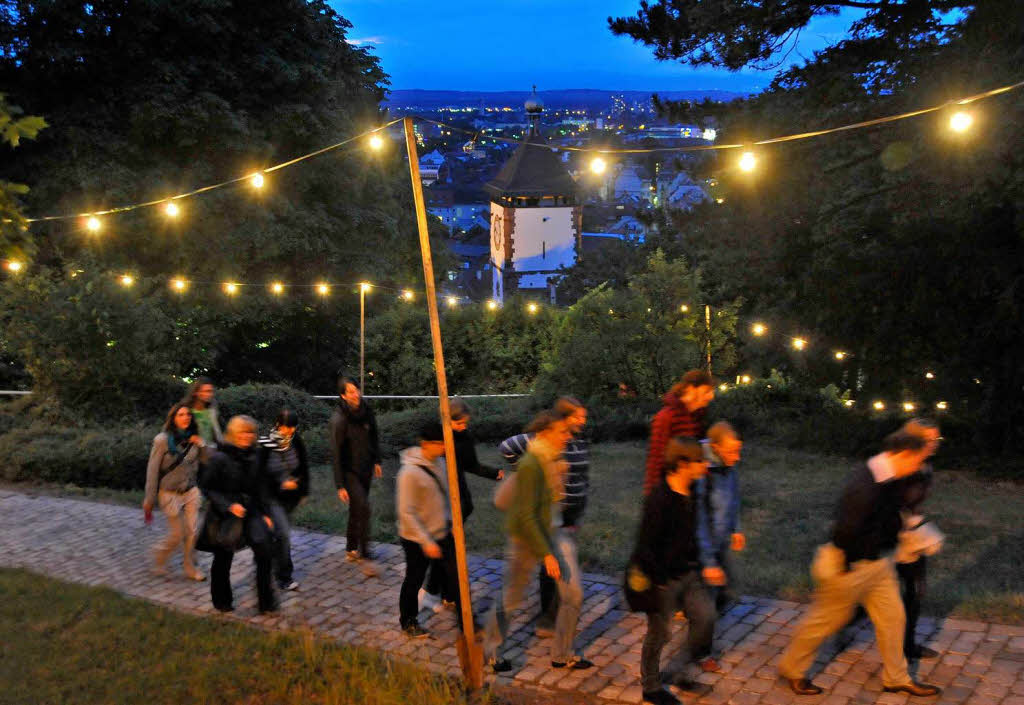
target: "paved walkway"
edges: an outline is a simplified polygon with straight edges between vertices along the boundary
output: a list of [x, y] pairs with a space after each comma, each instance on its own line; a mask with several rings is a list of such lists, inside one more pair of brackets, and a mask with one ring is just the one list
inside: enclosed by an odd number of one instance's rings
[[[147, 528], [139, 510], [117, 505], [0, 491], [0, 566], [22, 567], [67, 581], [106, 587], [184, 612], [212, 616], [208, 584], [187, 581], [178, 573], [180, 554], [167, 578], [150, 574], [150, 548], [165, 530], [160, 514]], [[434, 633], [431, 639], [407, 640], [398, 630], [397, 603], [404, 567], [400, 548], [386, 543], [375, 547], [382, 570], [378, 578], [365, 577], [355, 565], [344, 563], [345, 538], [298, 530], [293, 532], [293, 554], [300, 591], [283, 594], [281, 613], [270, 617], [257, 614], [251, 553], [242, 552], [231, 573], [236, 591], [236, 611], [227, 618], [271, 628], [309, 628], [320, 635], [346, 643], [367, 646], [440, 672], [457, 673], [455, 615], [424, 613], [422, 623]], [[746, 597], [718, 622], [715, 643], [724, 672], [700, 676], [713, 689], [693, 702], [780, 705], [792, 702], [833, 705], [918, 702], [902, 694], [884, 694], [879, 678], [880, 661], [869, 625], [844, 636], [822, 652], [816, 682], [827, 689], [822, 696], [796, 698], [777, 680], [774, 665], [804, 609], [798, 603]], [[569, 672], [549, 668], [547, 640], [535, 638], [529, 619], [537, 610], [536, 594], [512, 624], [510, 657], [516, 669], [509, 676], [487, 678], [500, 685], [517, 684], [560, 694], [584, 694], [595, 702], [640, 702], [639, 657], [645, 626], [644, 616], [629, 613], [622, 604], [619, 578], [587, 573], [584, 577], [585, 596], [577, 645], [597, 666], [587, 671]], [[993, 705], [1024, 705], [1024, 628], [953, 619], [921, 621], [922, 636], [944, 656], [920, 666], [918, 676], [947, 688], [941, 698], [920, 701]], [[501, 561], [470, 557], [473, 598], [480, 614], [500, 586]], [[684, 629], [679, 627], [665, 654], [678, 652]], [[208, 571], [210, 555], [200, 554], [203, 571]]]

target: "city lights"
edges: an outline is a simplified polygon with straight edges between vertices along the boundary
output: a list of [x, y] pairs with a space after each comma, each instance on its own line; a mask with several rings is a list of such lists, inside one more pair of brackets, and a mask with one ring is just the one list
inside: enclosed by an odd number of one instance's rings
[[406, 289], [402, 292], [401, 297], [405, 302], [410, 302], [414, 300], [414, 291]]
[[836, 351], [834, 354], [835, 359], [839, 361], [843, 361], [847, 356], [847, 353], [843, 351]]
[[175, 278], [171, 280], [171, 285], [174, 290], [178, 292], [182, 292], [186, 290], [187, 286], [187, 281], [182, 278]]
[[239, 285], [234, 282], [227, 282], [223, 284], [223, 289], [225, 293], [232, 296], [238, 293], [238, 289]]
[[593, 173], [598, 174], [603, 174], [607, 168], [607, 163], [602, 157], [596, 157], [591, 160], [590, 164], [590, 168]]
[[86, 222], [86, 227], [89, 231], [94, 233], [100, 231], [102, 227], [102, 223], [98, 217], [94, 216], [90, 216]]
[[738, 165], [741, 170], [748, 173], [754, 171], [757, 165], [757, 159], [754, 153], [747, 151], [742, 154], [739, 160]]
[[877, 411], [883, 411], [885, 408], [885, 403], [881, 401], [875, 401], [872, 405], [873, 409]]
[[372, 149], [376, 150], [380, 150], [383, 146], [384, 142], [382, 138], [377, 134], [375, 134], [370, 137], [369, 141], [369, 145]]
[[276, 295], [281, 295], [284, 291], [284, 285], [280, 282], [273, 282], [270, 287], [272, 293]]
[[764, 324], [760, 323], [756, 323], [752, 325], [751, 330], [752, 334], [756, 336], [764, 336], [767, 332], [767, 328]]
[[174, 201], [170, 201], [165, 204], [164, 211], [167, 216], [173, 218], [177, 217], [180, 213], [180, 208]]
[[964, 133], [973, 125], [973, 117], [970, 113], [963, 111], [959, 111], [951, 116], [949, 124], [951, 130], [958, 133]]
[[316, 285], [316, 292], [322, 296], [327, 296], [330, 292], [330, 288], [328, 284], [324, 283], [320, 283]]
[[263, 173], [256, 173], [250, 177], [250, 182], [253, 187], [259, 189], [263, 187], [265, 183], [265, 179]]
[[792, 341], [792, 345], [794, 349], [799, 350], [804, 350], [807, 345], [807, 341], [802, 338], [793, 338]]
[[120, 283], [125, 287], [131, 287], [134, 283], [134, 277], [129, 274], [125, 274], [120, 277]]

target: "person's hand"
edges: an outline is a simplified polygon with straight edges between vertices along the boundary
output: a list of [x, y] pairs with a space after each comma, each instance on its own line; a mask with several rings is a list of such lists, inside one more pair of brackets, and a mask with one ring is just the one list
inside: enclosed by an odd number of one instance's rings
[[263, 519], [268, 528], [269, 529], [273, 530], [274, 526], [273, 522], [269, 516], [263, 516]]
[[202, 446], [203, 444], [202, 438], [198, 435], [193, 434], [189, 439], [189, 443], [198, 446]]
[[145, 499], [142, 504], [143, 511], [147, 514], [151, 514], [153, 509], [153, 503]]
[[499, 470], [497, 474], [496, 479], [498, 481], [502, 481], [505, 477], [505, 471], [503, 470]]
[[245, 508], [241, 504], [235, 503], [229, 506], [229, 512], [239, 518], [244, 518], [246, 514]]
[[290, 478], [281, 483], [281, 490], [294, 490], [298, 488], [298, 482], [291, 478]]
[[440, 559], [442, 555], [441, 547], [437, 544], [432, 542], [427, 544], [423, 548], [423, 552], [428, 558], [435, 559]]
[[704, 568], [702, 571], [702, 577], [707, 584], [713, 586], [722, 586], [726, 585], [726, 577], [724, 571], [719, 567], [710, 566]]
[[374, 467], [374, 476], [378, 478], [381, 478], [383, 473], [382, 470], [382, 466], [379, 464], [375, 464]]
[[346, 504], [350, 503], [349, 502], [349, 494], [345, 488], [340, 488], [337, 493], [339, 500]]
[[556, 558], [553, 555], [549, 554], [544, 557], [544, 567], [548, 576], [554, 580], [560, 580], [561, 576], [561, 572], [559, 564]]
[[731, 539], [731, 550], [738, 552], [744, 550], [746, 543], [745, 534], [737, 532], [732, 534]]

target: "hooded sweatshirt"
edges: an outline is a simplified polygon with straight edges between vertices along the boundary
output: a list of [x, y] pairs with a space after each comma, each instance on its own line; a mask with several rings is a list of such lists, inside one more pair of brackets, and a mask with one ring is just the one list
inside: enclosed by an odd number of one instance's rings
[[664, 458], [666, 445], [670, 439], [677, 436], [690, 437], [700, 440], [706, 436], [706, 409], [701, 409], [691, 413], [677, 395], [670, 392], [663, 397], [664, 406], [652, 419], [644, 485], [644, 494], [648, 495], [654, 487], [658, 486], [664, 477]]
[[442, 471], [439, 463], [427, 461], [418, 445], [404, 450], [400, 457], [401, 463], [397, 478], [396, 505], [399, 537], [426, 546], [445, 538], [451, 531], [451, 516], [446, 473]]

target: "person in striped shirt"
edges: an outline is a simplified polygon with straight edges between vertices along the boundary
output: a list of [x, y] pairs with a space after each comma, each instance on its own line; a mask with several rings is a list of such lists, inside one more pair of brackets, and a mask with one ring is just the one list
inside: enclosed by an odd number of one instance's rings
[[645, 496], [649, 495], [652, 489], [660, 485], [665, 473], [664, 456], [667, 443], [672, 437], [691, 437], [699, 440], [706, 437], [706, 408], [714, 398], [715, 382], [711, 374], [703, 370], [695, 369], [686, 373], [678, 383], [673, 386], [664, 398], [664, 406], [652, 419], [643, 491]]
[[[587, 423], [587, 410], [579, 400], [571, 397], [561, 397], [555, 402], [554, 411], [567, 422], [572, 438], [567, 444], [562, 457], [569, 465], [564, 485], [565, 494], [561, 504], [561, 528], [575, 543], [575, 535], [585, 510], [589, 491], [589, 450], [587, 442], [580, 437]], [[539, 636], [549, 636], [554, 633], [555, 620], [558, 610], [558, 597], [557, 586], [541, 567], [539, 580], [541, 600], [541, 611], [536, 624], [536, 631]], [[499, 449], [509, 466], [514, 466], [526, 450], [531, 437], [525, 433], [508, 438], [500, 444]]]

